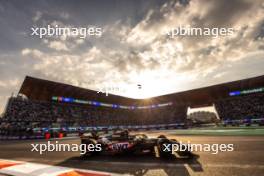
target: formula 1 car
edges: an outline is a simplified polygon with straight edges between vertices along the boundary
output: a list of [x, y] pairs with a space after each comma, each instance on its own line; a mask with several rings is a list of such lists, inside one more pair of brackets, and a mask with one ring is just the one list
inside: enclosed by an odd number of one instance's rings
[[128, 130], [124, 130], [122, 131], [116, 132], [112, 134], [105, 134], [99, 135], [94, 132], [88, 135], [81, 135], [81, 142], [82, 146], [88, 149], [91, 144], [95, 146], [100, 144], [101, 150], [96, 151], [86, 150], [86, 153], [82, 156], [89, 156], [97, 154], [108, 154], [112, 155], [117, 154], [152, 154], [158, 157], [165, 157], [176, 156], [182, 158], [191, 158], [197, 156], [187, 149], [175, 152], [171, 152], [173, 151], [172, 145], [179, 144], [178, 140], [172, 139], [168, 139], [165, 135], [161, 135], [156, 138], [150, 138], [143, 134], [137, 134], [133, 135], [129, 134]]

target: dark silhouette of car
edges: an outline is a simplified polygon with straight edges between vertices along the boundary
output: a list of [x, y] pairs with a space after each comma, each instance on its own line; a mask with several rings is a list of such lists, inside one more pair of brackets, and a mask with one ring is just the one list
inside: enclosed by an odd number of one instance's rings
[[95, 150], [91, 151], [89, 150], [82, 156], [89, 156], [99, 154], [113, 155], [118, 154], [129, 154], [127, 155], [134, 154], [132, 155], [139, 154], [137, 155], [146, 154], [152, 154], [157, 157], [167, 157], [176, 156], [182, 158], [182, 157], [187, 158], [191, 158], [197, 156], [187, 149], [179, 151], [172, 152], [172, 144], [176, 145], [180, 143], [174, 139], [168, 139], [165, 135], [161, 135], [156, 138], [150, 138], [144, 134], [137, 134], [131, 135], [128, 130], [123, 130], [110, 134], [108, 133], [100, 135], [95, 132], [91, 132], [90, 134], [86, 135], [85, 134], [81, 136], [81, 142], [82, 146], [88, 149], [89, 145], [96, 145], [101, 147], [101, 150]]

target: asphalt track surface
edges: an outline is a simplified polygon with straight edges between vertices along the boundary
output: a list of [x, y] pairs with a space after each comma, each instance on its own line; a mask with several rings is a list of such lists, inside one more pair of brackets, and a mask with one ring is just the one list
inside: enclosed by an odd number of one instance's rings
[[[31, 152], [32, 147], [31, 144], [42, 143], [48, 143], [44, 140], [32, 141], [0, 141], [0, 158], [39, 163], [85, 169], [90, 169], [100, 171], [107, 171], [121, 174], [138, 175], [136, 176], [146, 175], [155, 176], [153, 175], [184, 176], [200, 175], [211, 176], [233, 176], [237, 175], [242, 176], [264, 176], [264, 136], [182, 136], [176, 136], [168, 133], [169, 138], [174, 138], [183, 141], [189, 141], [196, 144], [206, 144], [204, 143], [213, 144], [234, 144], [234, 151], [230, 152], [221, 152], [215, 155], [208, 152], [195, 152], [199, 155], [199, 159], [180, 159], [175, 158], [165, 159], [157, 158], [151, 155], [137, 156], [96, 156], [84, 159], [79, 157], [80, 156], [79, 152], [49, 152], [41, 155], [37, 152]], [[59, 140], [59, 143], [68, 143], [66, 144], [80, 143], [79, 139], [75, 138], [69, 138], [67, 139]], [[154, 137], [160, 134], [157, 132], [148, 132], [147, 134]], [[166, 131], [161, 133], [166, 135]]]

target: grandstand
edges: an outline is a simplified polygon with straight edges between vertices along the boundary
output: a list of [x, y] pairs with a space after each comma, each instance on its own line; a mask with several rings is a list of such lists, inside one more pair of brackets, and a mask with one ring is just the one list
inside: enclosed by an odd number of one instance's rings
[[133, 99], [111, 94], [107, 95], [91, 90], [51, 81], [31, 77], [27, 76], [22, 85], [19, 92], [19, 96], [10, 98], [7, 104], [6, 110], [3, 116], [1, 126], [6, 128], [15, 127], [16, 129], [28, 127], [33, 128], [44, 128], [56, 126], [61, 127], [122, 127], [137, 127], [150, 126], [155, 127], [184, 124], [186, 120], [188, 107], [197, 107], [210, 106], [214, 105], [219, 116], [222, 120], [231, 119], [238, 119], [251, 118], [249, 119], [263, 118], [264, 110], [264, 76], [256, 77], [227, 83], [196, 89], [177, 93], [154, 97], [147, 101], [143, 99]]

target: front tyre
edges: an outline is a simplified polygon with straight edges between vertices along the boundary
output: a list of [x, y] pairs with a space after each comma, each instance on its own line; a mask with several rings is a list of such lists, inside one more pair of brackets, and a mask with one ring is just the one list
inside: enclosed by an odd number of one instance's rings
[[171, 142], [170, 140], [165, 137], [167, 136], [161, 135], [159, 136], [158, 137], [157, 146], [160, 158], [161, 157], [162, 157], [166, 158], [172, 156], [172, 151], [170, 150], [172, 150], [171, 146]]

